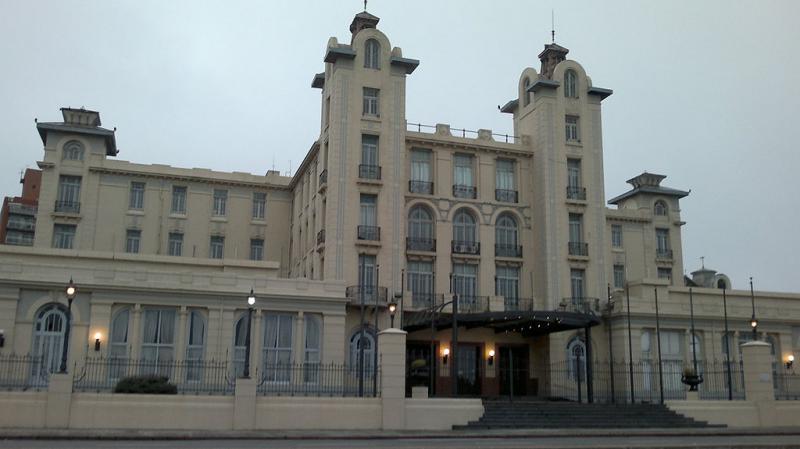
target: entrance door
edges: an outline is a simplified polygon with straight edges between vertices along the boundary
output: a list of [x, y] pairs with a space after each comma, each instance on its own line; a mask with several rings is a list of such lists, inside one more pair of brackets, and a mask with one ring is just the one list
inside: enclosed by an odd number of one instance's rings
[[501, 395], [524, 396], [529, 394], [528, 389], [529, 367], [528, 346], [506, 346], [499, 348], [499, 377], [500, 386], [499, 390]]
[[[435, 359], [433, 362], [433, 373], [431, 373], [431, 358], [430, 360], [431, 348], [430, 343], [408, 343], [406, 353], [407, 357], [406, 364], [406, 396], [410, 396], [412, 386], [427, 386], [429, 396], [435, 395], [435, 377], [436, 379]], [[431, 386], [431, 374], [433, 374], [434, 384]], [[434, 348], [434, 354], [437, 352]]]
[[458, 344], [458, 354], [456, 362], [458, 387], [458, 391], [459, 395], [478, 396], [481, 394], [481, 387], [480, 364], [481, 362], [479, 346], [472, 344]]

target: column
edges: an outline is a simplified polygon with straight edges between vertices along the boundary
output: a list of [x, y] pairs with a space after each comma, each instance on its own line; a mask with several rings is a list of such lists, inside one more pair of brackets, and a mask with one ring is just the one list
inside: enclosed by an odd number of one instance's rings
[[381, 379], [382, 429], [387, 430], [397, 430], [405, 428], [405, 364], [406, 332], [398, 329], [391, 328], [378, 333], [378, 345]]
[[744, 374], [744, 382], [746, 398], [749, 401], [771, 401], [775, 400], [772, 371], [772, 358], [769, 344], [762, 341], [747, 342], [741, 346]]
[[187, 327], [187, 318], [188, 312], [186, 306], [181, 306], [178, 313], [178, 323], [176, 331], [177, 331], [175, 342], [175, 349], [174, 360], [185, 360], [187, 339], [188, 334]]
[[130, 349], [130, 359], [137, 359], [140, 357], [141, 337], [141, 317], [142, 311], [141, 304], [135, 304], [132, 311], [133, 312], [132, 327], [130, 330], [130, 337], [128, 342]]

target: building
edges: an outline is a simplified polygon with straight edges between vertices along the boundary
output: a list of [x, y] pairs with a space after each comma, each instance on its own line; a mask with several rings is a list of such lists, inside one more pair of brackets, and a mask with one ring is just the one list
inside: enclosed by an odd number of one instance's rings
[[33, 246], [35, 223], [39, 192], [39, 187], [41, 183], [41, 171], [27, 168], [20, 180], [22, 187], [22, 194], [18, 197], [5, 197], [0, 212], [0, 242], [11, 245]]
[[[500, 110], [511, 115], [514, 135], [411, 123], [405, 116], [405, 84], [420, 62], [406, 56], [376, 27], [380, 19], [363, 11], [352, 20], [349, 44], [329, 39], [322, 72], [312, 76], [312, 87], [320, 89], [321, 129], [297, 172], [290, 179], [272, 171], [259, 175], [136, 164], [118, 160], [114, 131], [101, 127], [99, 112], [64, 107], [62, 122], [36, 124], [44, 146], [34, 247], [0, 249], [0, 271], [0, 325], [5, 331], [4, 353], [33, 354], [46, 360], [39, 372], [54, 372], [60, 362], [68, 314], [62, 289], [70, 278], [81, 287], [75, 302], [69, 365], [99, 355], [150, 362], [225, 360], [240, 374], [244, 370], [248, 290], [257, 295], [251, 359], [263, 377], [279, 376], [279, 364], [338, 363], [357, 373], [374, 373], [377, 331], [390, 326], [389, 302], [399, 298], [398, 325], [408, 331], [408, 385], [427, 385], [432, 393], [486, 396], [508, 394], [578, 398], [626, 395], [626, 377], [603, 378], [603, 391], [585, 385], [608, 359], [640, 364], [646, 378], [651, 380], [657, 357], [671, 362], [669, 394], [684, 394], [678, 378], [693, 355], [709, 362], [726, 355], [731, 342], [751, 339], [751, 292], [736, 289], [724, 275], [713, 284], [703, 269], [688, 283], [683, 281], [680, 200], [690, 193], [663, 186], [664, 175], [643, 173], [628, 181], [633, 188], [607, 202], [604, 187], [601, 105], [613, 91], [595, 86], [581, 64], [566, 58], [569, 50], [552, 42], [539, 54], [540, 69], [522, 69], [516, 96]], [[800, 294], [757, 293], [758, 337], [772, 342], [776, 372], [786, 356], [800, 351]], [[662, 307], [656, 350], [654, 302], [657, 294]], [[730, 317], [729, 330], [723, 328], [722, 294]]]

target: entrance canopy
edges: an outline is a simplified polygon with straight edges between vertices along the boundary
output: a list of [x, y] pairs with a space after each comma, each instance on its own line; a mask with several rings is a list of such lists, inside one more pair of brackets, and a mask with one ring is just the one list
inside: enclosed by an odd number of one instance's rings
[[[600, 320], [594, 313], [586, 313], [566, 311], [543, 311], [503, 311], [493, 312], [459, 313], [457, 317], [458, 326], [469, 329], [482, 327], [494, 329], [496, 333], [515, 332], [525, 336], [538, 336], [558, 332], [596, 326], [600, 324]], [[451, 313], [432, 313], [428, 311], [421, 312], [407, 312], [403, 329], [409, 332], [416, 331], [433, 327], [437, 330], [452, 328], [453, 324], [453, 317]]]

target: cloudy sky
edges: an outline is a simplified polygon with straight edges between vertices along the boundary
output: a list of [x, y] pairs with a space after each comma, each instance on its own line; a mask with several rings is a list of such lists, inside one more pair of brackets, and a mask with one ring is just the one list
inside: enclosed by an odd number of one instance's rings
[[[800, 181], [793, 179], [800, 169], [797, 134], [800, 123], [800, 26], [800, 1], [639, 1], [567, 2], [544, 1], [370, 0], [368, 10], [381, 18], [379, 27], [406, 56], [421, 60], [418, 70], [408, 78], [407, 120], [511, 133], [511, 118], [496, 109], [514, 96], [520, 72], [525, 66], [540, 67], [536, 57], [550, 37], [552, 8], [556, 13], [556, 41], [570, 49], [569, 57], [583, 64], [595, 85], [615, 90], [603, 104], [606, 198], [626, 191], [625, 180], [645, 170], [668, 175], [665, 185], [693, 191], [682, 203], [684, 260], [688, 272], [698, 268], [703, 255], [708, 266], [730, 275], [735, 288], [747, 288], [747, 278], [753, 275], [756, 289], [800, 292]], [[18, 193], [18, 172], [40, 160], [42, 147], [33, 120], [60, 121], [59, 106], [99, 109], [105, 127], [118, 127], [119, 158], [137, 162], [263, 173], [273, 167], [285, 172], [297, 166], [319, 132], [320, 91], [309, 87], [313, 74], [322, 70], [325, 45], [330, 36], [349, 41], [348, 24], [364, 4], [359, 0], [259, 1], [0, 1], [0, 152], [0, 194]]]

